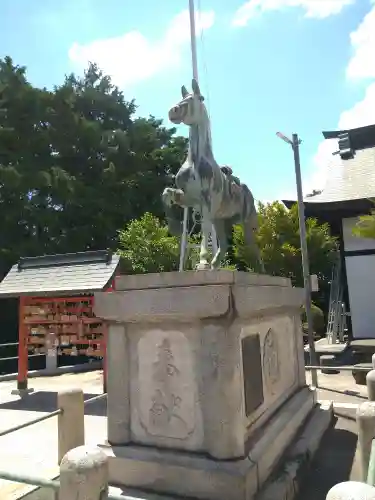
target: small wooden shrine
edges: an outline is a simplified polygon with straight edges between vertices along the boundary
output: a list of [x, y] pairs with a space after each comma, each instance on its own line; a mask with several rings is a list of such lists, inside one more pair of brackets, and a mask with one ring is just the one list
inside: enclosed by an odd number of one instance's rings
[[88, 251], [88, 252], [21, 258], [17, 264], [13, 266], [0, 285], [0, 298], [19, 297], [18, 391], [27, 391], [28, 353], [37, 353], [46, 354], [53, 348], [58, 354], [81, 355], [103, 359], [103, 368], [105, 372], [106, 334], [106, 325], [93, 314], [94, 291], [111, 291], [114, 286], [114, 279], [119, 263], [119, 257], [106, 251]]
[[[338, 237], [340, 253], [340, 263], [339, 283], [343, 291], [343, 298], [348, 314], [349, 336], [353, 339], [366, 339], [375, 338], [375, 240], [360, 238], [353, 235], [353, 228], [358, 220], [358, 216], [369, 213], [374, 206], [375, 194], [375, 125], [346, 130], [323, 132], [325, 140], [338, 140], [338, 149], [334, 154], [338, 156], [338, 161], [331, 161], [325, 189], [319, 194], [304, 199], [306, 216], [316, 217], [322, 222], [329, 222], [332, 234]], [[296, 201], [284, 200], [284, 204], [289, 207]]]

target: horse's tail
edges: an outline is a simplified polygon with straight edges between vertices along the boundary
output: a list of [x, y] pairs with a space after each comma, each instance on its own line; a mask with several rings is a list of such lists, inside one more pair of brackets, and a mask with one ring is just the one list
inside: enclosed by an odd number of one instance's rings
[[168, 204], [163, 203], [164, 210], [168, 226], [168, 229], [171, 235], [180, 237], [182, 233], [183, 227], [183, 208], [175, 204], [171, 206], [167, 205]]
[[250, 219], [250, 217], [253, 221], [254, 230], [258, 229], [258, 225], [257, 212], [254, 198], [249, 188], [244, 184], [242, 184], [243, 194], [244, 192], [243, 209], [243, 220]]

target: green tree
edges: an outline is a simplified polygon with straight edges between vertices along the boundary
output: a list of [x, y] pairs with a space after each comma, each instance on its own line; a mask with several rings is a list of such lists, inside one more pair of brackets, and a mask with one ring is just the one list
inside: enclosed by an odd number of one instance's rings
[[[13, 64], [12, 59], [8, 57], [0, 61], [0, 215], [1, 221], [0, 244], [0, 275], [4, 274], [9, 266], [21, 255], [35, 254], [36, 246], [43, 252], [43, 242], [42, 231], [47, 227], [48, 209], [40, 210], [40, 203], [35, 203], [34, 197], [46, 182], [45, 171], [49, 164], [50, 154], [50, 143], [45, 124], [46, 110], [48, 106], [50, 95], [47, 91], [34, 88], [27, 80], [25, 68]], [[43, 205], [48, 206], [47, 198]], [[39, 228], [44, 228], [40, 233]]]
[[[282, 204], [277, 202], [266, 204], [259, 204], [258, 210], [259, 218], [259, 229], [257, 238], [265, 268], [268, 274], [279, 276], [289, 277], [295, 286], [303, 286], [303, 280], [298, 215], [298, 209], [296, 205], [289, 210]], [[328, 224], [319, 225], [315, 218], [307, 218], [306, 223], [308, 248], [311, 274], [316, 274], [321, 282], [328, 282], [331, 276], [333, 262], [335, 258], [336, 240], [330, 236]], [[251, 269], [255, 267], [253, 258], [244, 245], [242, 226], [237, 226], [234, 230], [234, 255], [236, 264], [242, 268]]]
[[[160, 222], [161, 221], [150, 213], [145, 213], [140, 219], [131, 221], [125, 229], [119, 232], [119, 245], [118, 252], [121, 257], [121, 269], [124, 274], [136, 274], [158, 272], [177, 271], [179, 266], [180, 244], [180, 239], [174, 236], [169, 235], [167, 225]], [[193, 268], [196, 258], [197, 252], [192, 251], [189, 257], [188, 268]]]
[[[353, 229], [353, 234], [358, 237], [365, 238], [375, 239], [375, 210], [372, 210], [370, 214], [360, 216], [358, 221]], [[371, 201], [375, 202], [375, 200]]]
[[187, 140], [174, 136], [176, 130], [163, 127], [161, 121], [154, 118], [134, 118], [136, 107], [134, 101], [127, 102], [123, 94], [95, 65], [91, 65], [82, 78], [70, 75], [63, 85], [55, 89], [53, 115], [51, 119], [51, 140], [55, 153], [55, 161], [66, 181], [65, 190], [58, 186], [52, 195], [56, 206], [60, 207], [60, 220], [65, 232], [58, 235], [63, 247], [78, 250], [101, 248], [115, 248], [117, 244], [117, 230], [133, 219], [140, 218], [147, 210], [159, 217], [164, 217], [160, 194], [183, 160]]
[[0, 61], [0, 216], [2, 221], [0, 237], [0, 275], [21, 256], [105, 248], [116, 249], [118, 241], [118, 229], [149, 211], [160, 219], [164, 217], [160, 194], [183, 161], [186, 153], [186, 139], [175, 135], [175, 128], [166, 128], [154, 117], [135, 117], [136, 105], [134, 101], [126, 101], [122, 92], [94, 65], [90, 65], [81, 79], [71, 74], [62, 84], [51, 91], [35, 88], [27, 81], [25, 68], [15, 65], [9, 57]]

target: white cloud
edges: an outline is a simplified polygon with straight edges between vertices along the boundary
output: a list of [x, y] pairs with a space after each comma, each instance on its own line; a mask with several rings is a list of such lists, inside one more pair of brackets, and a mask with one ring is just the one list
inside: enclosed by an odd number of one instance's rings
[[353, 56], [350, 61], [347, 68], [347, 76], [350, 78], [375, 78], [375, 8], [374, 6], [369, 13], [365, 17], [355, 32], [351, 33], [350, 37], [354, 52]]
[[304, 10], [306, 17], [322, 19], [334, 15], [339, 14], [345, 6], [353, 4], [356, 0], [248, 0], [236, 11], [231, 24], [236, 27], [246, 26], [251, 18], [263, 12], [273, 10], [280, 10], [289, 7], [298, 7]]
[[[375, 4], [360, 24], [355, 32], [351, 33], [350, 38], [354, 49], [354, 53], [347, 67], [347, 77], [362, 79], [369, 78], [375, 79], [375, 60], [372, 54], [375, 54]], [[337, 128], [340, 129], [349, 129], [368, 125], [375, 124], [375, 80], [367, 86], [363, 99], [357, 103], [351, 108], [342, 112], [339, 118]], [[305, 193], [315, 189], [320, 189], [324, 188], [327, 175], [328, 165], [340, 160], [337, 156], [332, 157], [332, 153], [337, 149], [337, 141], [333, 140], [325, 140], [320, 143], [316, 154], [313, 159], [314, 170], [312, 176], [307, 180]]]
[[[122, 88], [131, 86], [162, 72], [175, 67], [181, 63], [183, 49], [190, 41], [189, 14], [187, 10], [174, 17], [170, 23], [163, 37], [158, 40], [151, 40], [138, 31], [131, 31], [117, 37], [96, 40], [84, 45], [74, 42], [69, 51], [69, 57], [74, 64], [81, 68], [87, 67], [89, 62], [95, 62], [104, 72], [112, 77], [114, 83]], [[196, 12], [196, 31], [198, 36], [205, 30], [211, 28], [214, 23], [215, 17], [214, 11]]]

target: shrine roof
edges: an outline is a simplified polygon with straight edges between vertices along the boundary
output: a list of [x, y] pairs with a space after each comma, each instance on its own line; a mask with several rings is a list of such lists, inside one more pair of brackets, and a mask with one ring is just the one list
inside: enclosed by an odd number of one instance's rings
[[18, 263], [13, 266], [0, 284], [0, 298], [15, 297], [22, 295], [41, 296], [56, 296], [78, 294], [88, 294], [104, 290], [111, 282], [119, 265], [120, 257], [107, 251], [89, 251], [84, 252], [21, 258]]
[[[344, 134], [348, 135], [349, 143], [349, 149], [343, 151], [339, 150], [336, 155], [331, 158], [327, 165], [328, 169], [327, 181], [324, 190], [319, 194], [304, 198], [306, 208], [321, 205], [333, 204], [353, 202], [360, 200], [367, 200], [370, 198], [375, 198], [375, 125], [364, 127], [347, 131], [327, 132], [322, 133], [326, 139], [334, 139], [338, 138]], [[286, 206], [290, 206], [296, 201], [288, 200], [283, 201]]]

